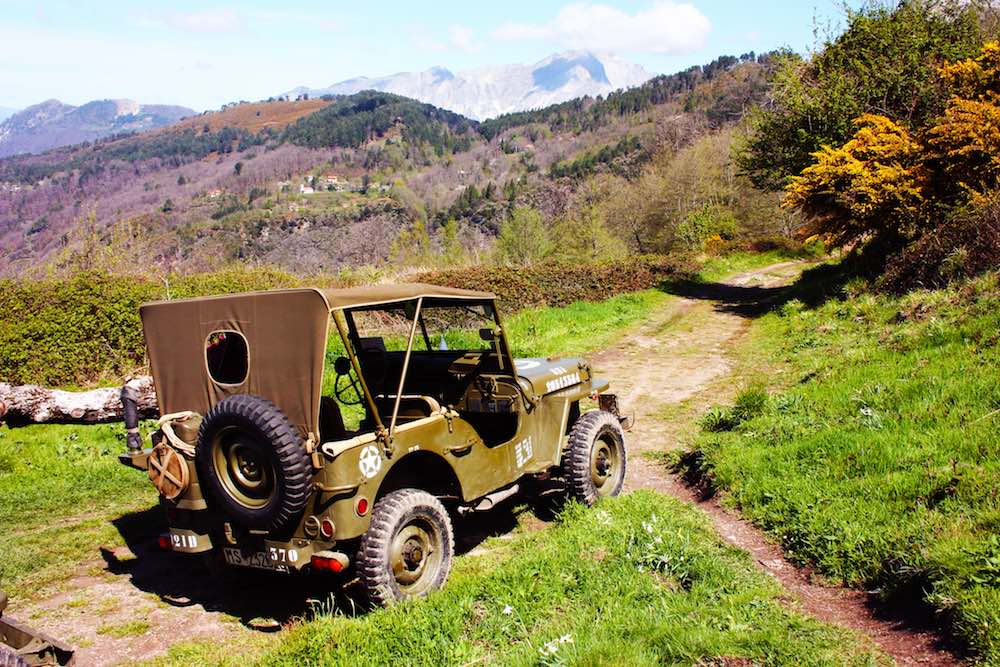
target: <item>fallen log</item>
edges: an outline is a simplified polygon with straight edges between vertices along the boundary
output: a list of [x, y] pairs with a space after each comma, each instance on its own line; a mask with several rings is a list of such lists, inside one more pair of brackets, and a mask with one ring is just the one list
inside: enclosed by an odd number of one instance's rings
[[[0, 382], [0, 421], [12, 427], [36, 423], [69, 423], [90, 424], [122, 420], [121, 387], [105, 388], [76, 392], [49, 389], [35, 385], [24, 385], [16, 386]], [[139, 416], [145, 418], [152, 418], [160, 416], [151, 376], [140, 376], [125, 383], [135, 391]]]

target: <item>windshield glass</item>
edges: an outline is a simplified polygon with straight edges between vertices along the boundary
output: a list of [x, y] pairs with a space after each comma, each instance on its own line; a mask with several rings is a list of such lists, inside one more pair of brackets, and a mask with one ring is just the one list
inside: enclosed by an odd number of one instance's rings
[[496, 326], [491, 304], [468, 306], [425, 307], [421, 313], [422, 333], [426, 334], [422, 345], [415, 345], [415, 349], [425, 349], [429, 351], [451, 351], [458, 350], [475, 351], [492, 349], [491, 335]]

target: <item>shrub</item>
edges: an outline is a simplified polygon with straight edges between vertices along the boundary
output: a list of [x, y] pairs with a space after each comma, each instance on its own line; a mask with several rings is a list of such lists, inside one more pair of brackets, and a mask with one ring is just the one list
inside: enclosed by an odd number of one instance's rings
[[691, 212], [677, 227], [675, 231], [676, 242], [681, 246], [690, 250], [703, 250], [714, 238], [718, 241], [733, 239], [737, 231], [737, 226], [735, 218], [731, 210], [713, 205], [706, 205], [701, 208]]
[[[83, 271], [68, 278], [37, 281], [0, 280], [0, 312], [5, 313], [0, 323], [0, 379], [14, 384], [33, 383], [56, 386], [88, 384], [122, 377], [144, 365], [145, 350], [137, 308], [144, 301], [297, 286], [303, 281], [276, 269], [241, 269], [174, 277], [158, 282], [146, 278]], [[330, 284], [338, 281], [334, 278], [325, 278]]]
[[501, 307], [508, 312], [534, 306], [564, 306], [577, 301], [600, 301], [622, 293], [638, 291], [654, 287], [671, 278], [676, 278], [690, 271], [692, 267], [664, 256], [637, 256], [618, 262], [608, 262], [589, 264], [574, 264], [551, 262], [522, 267], [481, 266], [419, 274], [414, 280], [443, 286], [494, 292], [500, 299]]
[[943, 286], [951, 281], [976, 275], [1000, 265], [1000, 193], [991, 199], [958, 211], [939, 227], [929, 232], [892, 257], [878, 283], [879, 289], [889, 292], [900, 292], [919, 287], [930, 288]]
[[[370, 283], [383, 277], [377, 272], [348, 271], [335, 276], [297, 277], [277, 269], [264, 267], [251, 269], [242, 268], [182, 276], [171, 276], [160, 282], [143, 277], [82, 271], [67, 278], [37, 281], [0, 279], [0, 312], [5, 313], [0, 323], [0, 380], [16, 384], [32, 383], [52, 386], [83, 385], [118, 380], [145, 365], [145, 347], [137, 308], [145, 301], [303, 286], [335, 287]], [[578, 300], [598, 301], [622, 293], [644, 290], [678, 274], [680, 267], [669, 259], [654, 256], [634, 258], [622, 263], [586, 265], [549, 264], [526, 268], [476, 267], [426, 273], [416, 277], [419, 281], [498, 293], [507, 312], [538, 305], [563, 306]]]

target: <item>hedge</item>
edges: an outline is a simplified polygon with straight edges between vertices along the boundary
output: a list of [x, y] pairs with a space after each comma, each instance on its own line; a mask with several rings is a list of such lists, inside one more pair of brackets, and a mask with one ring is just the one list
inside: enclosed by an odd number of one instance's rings
[[423, 273], [416, 276], [415, 280], [443, 286], [494, 292], [499, 298], [501, 307], [506, 313], [536, 306], [564, 306], [577, 301], [600, 301], [622, 293], [642, 290], [654, 287], [668, 280], [693, 272], [694, 267], [671, 257], [650, 255], [632, 257], [622, 261], [589, 264], [546, 263], [523, 267], [480, 266]]
[[[36, 281], [0, 280], [0, 380], [16, 384], [34, 383], [50, 386], [83, 386], [106, 382], [114, 383], [145, 365], [144, 343], [137, 308], [144, 301], [308, 285], [343, 286], [378, 277], [351, 275], [299, 278], [275, 269], [238, 269], [220, 272], [179, 276], [160, 282], [144, 277], [83, 273], [67, 278]], [[677, 264], [663, 257], [641, 257], [614, 264], [574, 265], [551, 264], [526, 268], [480, 267], [420, 274], [414, 279], [440, 285], [492, 291], [499, 295], [506, 312], [537, 305], [563, 305], [580, 300], [601, 300], [623, 292], [646, 289], [678, 273]]]

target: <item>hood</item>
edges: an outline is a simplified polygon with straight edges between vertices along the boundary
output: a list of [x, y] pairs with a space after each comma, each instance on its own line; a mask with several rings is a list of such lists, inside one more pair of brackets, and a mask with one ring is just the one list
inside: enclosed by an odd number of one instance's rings
[[564, 358], [523, 358], [515, 360], [518, 376], [530, 384], [536, 396], [542, 396], [590, 380], [590, 368], [582, 358], [572, 357]]

